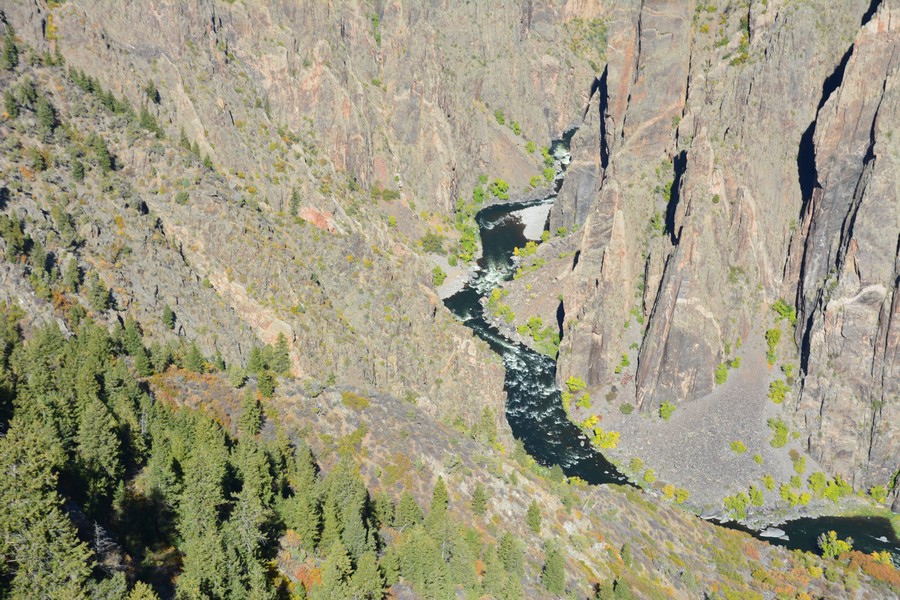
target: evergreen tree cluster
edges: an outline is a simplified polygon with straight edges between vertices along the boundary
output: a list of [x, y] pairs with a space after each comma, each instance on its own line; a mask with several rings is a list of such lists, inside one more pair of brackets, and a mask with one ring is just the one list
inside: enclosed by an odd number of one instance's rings
[[[0, 597], [113, 597], [152, 598], [173, 590], [178, 598], [284, 598], [286, 579], [273, 567], [279, 540], [286, 529], [295, 531], [310, 562], [318, 567], [322, 581], [306, 590], [311, 598], [383, 598], [389, 585], [403, 581], [424, 598], [452, 598], [461, 590], [471, 597], [522, 598], [526, 564], [523, 543], [507, 532], [491, 545], [480, 532], [451, 518], [449, 489], [439, 477], [427, 512], [406, 492], [396, 504], [384, 494], [370, 495], [351, 457], [346, 456], [326, 475], [322, 474], [304, 443], [292, 443], [282, 434], [261, 437], [262, 411], [256, 395], [248, 391], [243, 403], [237, 439], [204, 412], [173, 408], [155, 401], [140, 377], [164, 367], [145, 346], [139, 325], [131, 319], [111, 331], [86, 316], [68, 338], [55, 323], [39, 328], [24, 342], [15, 311], [0, 310], [0, 474]], [[548, 591], [558, 590], [564, 561], [556, 549], [548, 558], [543, 578]], [[487, 500], [483, 489], [475, 494], [477, 504]]]

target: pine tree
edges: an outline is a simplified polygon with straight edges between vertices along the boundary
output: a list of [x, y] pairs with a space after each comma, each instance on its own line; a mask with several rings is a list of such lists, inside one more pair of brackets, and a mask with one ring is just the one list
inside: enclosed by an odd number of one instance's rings
[[329, 548], [336, 543], [340, 542], [342, 530], [341, 512], [336, 495], [329, 492], [326, 496], [322, 506], [322, 529], [319, 544], [319, 548]]
[[397, 544], [391, 544], [385, 550], [379, 562], [381, 570], [384, 574], [385, 582], [386, 586], [393, 586], [398, 582], [400, 577], [401, 559], [400, 551]]
[[142, 347], [143, 348], [134, 355], [134, 367], [140, 377], [148, 377], [153, 374], [154, 371], [150, 356], [148, 351]]
[[239, 422], [239, 430], [246, 435], [255, 436], [259, 431], [263, 422], [263, 416], [262, 407], [252, 390], [247, 389], [244, 395], [241, 407], [242, 410]]
[[18, 64], [19, 53], [18, 48], [15, 42], [14, 33], [11, 26], [7, 24], [7, 31], [4, 37], [4, 44], [2, 58], [2, 67], [6, 70], [14, 70]]
[[81, 272], [76, 260], [74, 257], [70, 257], [64, 270], [63, 281], [70, 292], [77, 293], [81, 285]]
[[125, 322], [124, 327], [123, 346], [126, 352], [131, 356], [136, 356], [140, 351], [144, 350], [143, 341], [143, 337], [141, 329], [138, 323], [132, 318], [128, 318]]
[[471, 502], [473, 513], [479, 516], [481, 516], [485, 514], [487, 507], [488, 495], [482, 484], [478, 483], [473, 493]]
[[56, 492], [57, 479], [55, 471], [63, 465], [66, 459], [52, 429], [38, 422], [28, 423], [14, 419], [9, 424], [4, 436], [0, 437], [0, 472], [5, 475], [0, 489], [0, 556], [4, 557], [5, 567], [4, 580], [9, 575], [12, 581], [10, 598], [82, 598], [84, 586], [91, 571], [91, 553], [85, 544], [78, 539], [73, 525], [60, 508], [61, 501]]
[[439, 476], [433, 490], [433, 494], [429, 513], [426, 519], [426, 528], [430, 530], [434, 530], [446, 522], [449, 499], [448, 491], [441, 475]]
[[295, 187], [292, 191], [291, 196], [289, 202], [289, 209], [290, 215], [296, 217], [298, 214], [301, 200], [299, 192]]
[[[316, 467], [311, 453], [304, 443], [294, 450], [293, 457], [289, 460], [288, 469], [288, 482], [293, 492], [292, 496], [285, 500], [282, 511], [286, 525], [300, 535], [303, 546], [311, 553], [316, 548], [319, 542], [321, 519], [316, 472]], [[337, 537], [329, 531], [332, 541]]]
[[38, 124], [41, 132], [45, 137], [52, 135], [58, 124], [58, 120], [56, 110], [45, 96], [41, 95], [37, 100], [36, 105], [36, 115]]
[[206, 361], [196, 344], [192, 343], [188, 350], [184, 360], [184, 368], [195, 373], [204, 373], [206, 369], [205, 370]]
[[183, 127], [180, 130], [179, 145], [186, 150], [189, 151], [191, 150], [191, 145]]
[[535, 500], [532, 500], [527, 510], [526, 519], [526, 523], [531, 530], [536, 534], [539, 534], [541, 529], [541, 511]]
[[350, 581], [350, 591], [352, 596], [357, 598], [373, 600], [383, 598], [384, 594], [384, 578], [379, 568], [376, 556], [373, 551], [366, 551], [357, 562], [357, 568]]
[[190, 436], [191, 444], [183, 464], [184, 474], [184, 485], [178, 506], [178, 528], [183, 540], [180, 548], [184, 554], [184, 565], [182, 575], [176, 580], [180, 595], [189, 597], [218, 596], [223, 595], [226, 584], [224, 580], [228, 568], [221, 535], [220, 511], [225, 504], [224, 483], [227, 472], [227, 452], [224, 435], [219, 426], [207, 417], [199, 415], [191, 419], [195, 422]]
[[137, 581], [128, 596], [126, 600], [159, 600], [159, 597], [153, 589], [154, 588], [143, 582]]
[[498, 556], [506, 571], [512, 574], [519, 576], [523, 575], [524, 565], [524, 556], [523, 549], [520, 542], [513, 537], [509, 532], [505, 532], [500, 539], [498, 547]]
[[5, 90], [3, 94], [3, 101], [4, 111], [10, 119], [16, 119], [19, 115], [19, 106], [17, 101], [11, 90]]
[[0, 215], [0, 234], [6, 242], [6, 258], [11, 262], [17, 261], [18, 257], [25, 252], [25, 236], [18, 218], [12, 218], [6, 215]]
[[30, 108], [34, 106], [38, 96], [36, 88], [33, 81], [30, 77], [25, 77], [21, 82], [17, 88], [17, 98], [20, 105]]
[[267, 368], [267, 365], [262, 350], [258, 346], [254, 346], [251, 350], [247, 365], [247, 370], [251, 373], [255, 374]]
[[350, 598], [350, 579], [352, 572], [352, 565], [347, 550], [337, 541], [331, 546], [323, 567], [322, 583], [313, 589], [313, 598], [331, 599]]
[[444, 544], [444, 548], [449, 548], [448, 572], [452, 583], [461, 586], [467, 597], [477, 597], [481, 592], [476, 569], [476, 559], [480, 556], [481, 548], [480, 535], [473, 529], [466, 530], [461, 526], [453, 526], [450, 531], [448, 542]]
[[109, 576], [98, 580], [94, 579], [89, 580], [87, 586], [87, 596], [93, 600], [120, 600], [126, 597], [128, 590], [128, 585], [124, 572], [117, 572]]
[[172, 363], [172, 352], [168, 345], [164, 345], [157, 343], [151, 344], [150, 354], [153, 370], [158, 373], [163, 373]]
[[166, 304], [163, 309], [162, 316], [162, 321], [165, 326], [170, 330], [174, 329], [175, 323], [175, 315], [170, 306]]
[[117, 434], [117, 423], [107, 407], [99, 400], [95, 398], [86, 403], [82, 411], [77, 440], [77, 447], [79, 462], [84, 474], [84, 480], [88, 482], [88, 496], [93, 508], [97, 508], [106, 501], [123, 474], [123, 468], [121, 460], [121, 446]]
[[413, 526], [422, 522], [423, 518], [422, 510], [408, 491], [404, 491], [398, 504], [395, 512], [394, 521], [394, 527], [401, 530]]
[[557, 595], [562, 595], [565, 591], [565, 558], [561, 550], [554, 544], [547, 547], [544, 566], [542, 571], [541, 580], [545, 588], [551, 593]]
[[223, 539], [226, 550], [228, 569], [226, 576], [231, 597], [238, 598], [248, 597], [261, 600], [274, 599], [275, 595], [267, 576], [262, 556], [262, 548], [267, 542], [267, 534], [264, 529], [271, 516], [269, 511], [260, 500], [254, 486], [245, 484], [244, 488], [238, 493], [230, 518], [224, 528]]
[[115, 166], [113, 157], [109, 150], [105, 140], [100, 136], [94, 133], [91, 143], [93, 149], [99, 166], [103, 173], [107, 173], [113, 170]]
[[257, 378], [257, 384], [260, 394], [265, 398], [273, 398], [276, 386], [275, 380], [271, 373], [267, 370], [263, 370], [258, 373]]
[[59, 233], [60, 241], [64, 246], [68, 247], [74, 244], [77, 240], [77, 232], [68, 213], [63, 210], [59, 204], [54, 204], [51, 209], [51, 215]]
[[85, 175], [85, 168], [83, 162], [75, 158], [72, 163], [72, 175], [74, 179], [78, 182], [83, 182]]
[[272, 370], [281, 375], [289, 374], [291, 370], [292, 365], [289, 353], [289, 347], [287, 339], [284, 333], [279, 333], [277, 339], [269, 366]]
[[394, 504], [390, 497], [383, 491], [379, 491], [372, 498], [373, 515], [375, 521], [374, 525], [377, 530], [382, 526], [389, 526], [393, 523], [394, 517]]
[[313, 492], [304, 490], [285, 500], [282, 510], [283, 517], [287, 526], [299, 535], [303, 546], [308, 552], [313, 552], [319, 542], [320, 514], [318, 505]]
[[111, 305], [111, 299], [110, 292], [96, 272], [92, 271], [89, 277], [89, 292], [88, 292], [90, 304], [94, 311], [101, 313], [107, 312]]

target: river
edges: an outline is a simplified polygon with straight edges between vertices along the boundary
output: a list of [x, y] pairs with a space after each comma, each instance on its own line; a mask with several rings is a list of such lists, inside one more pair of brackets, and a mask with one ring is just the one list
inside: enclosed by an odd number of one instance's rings
[[[554, 192], [542, 199], [526, 202], [498, 204], [483, 209], [475, 216], [480, 229], [483, 252], [475, 271], [461, 291], [445, 299], [446, 306], [503, 358], [506, 369], [505, 390], [507, 394], [506, 417], [514, 435], [537, 462], [545, 466], [560, 465], [567, 476], [576, 476], [591, 484], [627, 483], [627, 479], [596, 449], [579, 429], [567, 418], [556, 381], [556, 361], [505, 337], [485, 319], [482, 300], [503, 282], [511, 279], [514, 273], [513, 250], [526, 244], [525, 227], [518, 213], [527, 207], [552, 203], [561, 185], [568, 159], [568, 144], [575, 130], [571, 130], [560, 140], [554, 141], [550, 151], [557, 159], [558, 174]], [[762, 537], [760, 533], [732, 523], [725, 526], [745, 531], [760, 539], [793, 549], [818, 552], [816, 541], [821, 533], [834, 529], [841, 538], [853, 537], [855, 549], [869, 552], [886, 550], [892, 553], [896, 562], [900, 562], [900, 541], [885, 517], [820, 517], [798, 519], [778, 526], [786, 534], [783, 539]]]

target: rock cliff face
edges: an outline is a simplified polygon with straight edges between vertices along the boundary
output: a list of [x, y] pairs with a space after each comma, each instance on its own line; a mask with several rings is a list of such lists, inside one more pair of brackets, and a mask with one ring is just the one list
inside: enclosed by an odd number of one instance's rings
[[[623, 3], [611, 15], [607, 69], [597, 81], [582, 125], [573, 143], [573, 166], [553, 210], [550, 227], [580, 228], [580, 255], [571, 276], [566, 278], [564, 339], [561, 352], [560, 381], [577, 374], [597, 388], [623, 391], [642, 411], [655, 412], [662, 402], [687, 402], [710, 393], [716, 386], [714, 372], [745, 341], [760, 340], [774, 318], [769, 308], [779, 297], [799, 308], [793, 348], [782, 342], [779, 361], [799, 360], [800, 374], [786, 412], [807, 448], [822, 465], [864, 487], [887, 482], [897, 468], [897, 256], [900, 231], [896, 169], [897, 142], [892, 138], [897, 106], [898, 14], [890, 3], [858, 1], [831, 5], [774, 2], [712, 13], [680, 2]], [[622, 373], [612, 373], [634, 338], [632, 317], [639, 321], [638, 360]], [[759, 373], [759, 396], [764, 398], [770, 375]]]
[[[33, 0], [10, 8], [20, 31], [39, 44], [47, 38], [48, 22], [69, 64], [98, 77], [105, 86], [137, 98], [144, 83], [153, 80], [163, 97], [158, 110], [173, 127], [180, 125], [214, 161], [252, 178], [272, 206], [286, 208], [292, 184], [302, 190], [305, 202], [329, 205], [331, 195], [318, 189], [319, 159], [326, 156], [331, 167], [356, 179], [363, 187], [393, 188], [399, 181], [421, 206], [448, 212], [458, 196], [467, 194], [480, 173], [489, 172], [522, 187], [536, 170], [537, 161], [523, 152], [521, 139], [495, 121], [494, 110], [503, 111], [506, 120], [519, 122], [523, 135], [542, 145], [575, 120], [592, 76], [588, 60], [600, 61], [600, 51], [589, 48], [573, 53], [564, 21], [602, 16], [600, 2], [505, 2], [489, 7], [479, 3], [392, 1], [229, 3], [211, 1], [126, 3], [113, 0], [48, 9], [44, 2]], [[299, 160], [289, 151], [277, 161], [266, 160], [270, 144], [283, 144], [284, 127], [295, 132], [311, 131], [317, 153], [314, 159]]]
[[[140, 2], [48, 3], [30, 0], [3, 9], [20, 37], [40, 50], [57, 51], [73, 66], [152, 113], [172, 140], [183, 136], [217, 167], [221, 180], [195, 179], [190, 208], [171, 201], [174, 183], [161, 176], [154, 149], [119, 140], [115, 150], [162, 191], [145, 199], [186, 270], [178, 283], [153, 294], [187, 306], [216, 301], [241, 340], [203, 338], [214, 313], [185, 307], [185, 324], [209, 348], [241, 358], [250, 342], [288, 332], [297, 373], [342, 371], [349, 382], [427, 397], [436, 414], [451, 418], [459, 405], [470, 422], [484, 403], [500, 411], [502, 373], [485, 348], [452, 321], [428, 286], [430, 265], [410, 247], [428, 229], [446, 230], [457, 197], [467, 197], [480, 174], [503, 178], [521, 190], [542, 167], [539, 152], [528, 153], [527, 140], [541, 145], [576, 123], [570, 171], [551, 215], [551, 231], [567, 234], [575, 254], [552, 263], [563, 310], [538, 302], [547, 315], [564, 314], [559, 377], [582, 376], [596, 392], [654, 414], [663, 402], [690, 402], [716, 390], [716, 368], [735, 357], [744, 342], [759, 353], [767, 328], [785, 329], [772, 372], [753, 372], [752, 402], [765, 402], [766, 387], [781, 367], [797, 363], [793, 388], [781, 410], [817, 462], [862, 487], [886, 482], [897, 467], [898, 224], [896, 161], [898, 18], [894, 3], [875, 1], [689, 3], [672, 0], [614, 2], [535, 0], [493, 3], [409, 0], [316, 2]], [[775, 322], [770, 306], [780, 298], [797, 307], [796, 328]], [[537, 270], [518, 283], [523, 291], [546, 273]], [[290, 210], [317, 229], [293, 227]], [[132, 272], [106, 270], [111, 282]], [[151, 82], [160, 100], [146, 101]]]
[[900, 453], [897, 425], [900, 420], [900, 379], [898, 353], [900, 338], [900, 261], [900, 197], [898, 193], [898, 143], [892, 130], [900, 120], [900, 11], [886, 2], [861, 29], [835, 74], [834, 91], [824, 98], [808, 134], [813, 138], [811, 164], [804, 167], [813, 169], [812, 188], [805, 190], [801, 224], [792, 241], [791, 256], [786, 271], [786, 283], [797, 291], [799, 325], [796, 334], [805, 378], [794, 408], [813, 454], [831, 469], [848, 474], [857, 482], [883, 482], [897, 470]]
[[[416, 398], [436, 416], [473, 423], [485, 405], [502, 415], [502, 369], [487, 348], [451, 318], [429, 286], [431, 265], [410, 247], [427, 229], [444, 227], [458, 196], [469, 196], [480, 173], [503, 178], [519, 190], [542, 168], [540, 152], [527, 152], [526, 139], [543, 146], [578, 118], [597, 64], [602, 62], [602, 5], [598, 2], [505, 2], [488, 8], [478, 3], [400, 1], [378, 2], [127, 2], [55, 3], [33, 0], [3, 6], [3, 18], [34, 51], [61, 55], [67, 64], [158, 120], [170, 141], [162, 145], [114, 136], [109, 141], [129, 180], [141, 180], [132, 201], [152, 213], [152, 220], [126, 211], [124, 237], [134, 255], [99, 261], [116, 241], [112, 221], [118, 200], [93, 187], [54, 178], [34, 184], [48, 198], [61, 193], [88, 207], [74, 216], [86, 222], [82, 261], [114, 287], [121, 313], [139, 317], [149, 331], [157, 327], [162, 304], [170, 303], [178, 315], [178, 333], [199, 341], [207, 353], [219, 351], [230, 361], [243, 361], [254, 343], [271, 342], [282, 332], [290, 342], [295, 374], [323, 379], [334, 373], [342, 381]], [[56, 75], [42, 75], [65, 119], [77, 119], [86, 108]], [[14, 194], [9, 208], [30, 219], [48, 208], [42, 198], [33, 203]], [[179, 139], [216, 167], [213, 175], [172, 150]], [[4, 181], [17, 191], [33, 185], [12, 176]], [[98, 123], [91, 112], [82, 127], [91, 131]], [[189, 194], [188, 203], [172, 201], [179, 191]], [[28, 229], [41, 238], [39, 225]]]

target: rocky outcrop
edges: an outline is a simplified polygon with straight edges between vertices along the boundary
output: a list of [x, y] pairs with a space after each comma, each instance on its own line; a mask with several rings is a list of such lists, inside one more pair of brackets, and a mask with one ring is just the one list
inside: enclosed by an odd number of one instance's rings
[[[653, 413], [663, 402], [685, 402], [707, 395], [716, 387], [714, 372], [745, 341], [760, 342], [773, 317], [769, 308], [779, 297], [799, 306], [794, 348], [782, 343], [782, 362], [800, 362], [802, 373], [785, 416], [805, 435], [808, 450], [827, 469], [863, 487], [886, 482], [896, 466], [896, 312], [898, 221], [890, 122], [895, 119], [896, 10], [881, 4], [860, 1], [831, 5], [799, 5], [785, 2], [753, 3], [748, 10], [691, 11], [680, 2], [624, 3], [612, 11], [607, 71], [594, 85], [595, 92], [573, 144], [573, 167], [550, 217], [553, 227], [581, 227], [578, 265], [565, 280], [566, 317], [559, 369], [560, 382], [573, 375], [584, 377], [592, 387]], [[769, 375], [760, 372], [758, 391], [748, 391], [748, 401], [764, 403]], [[629, 367], [620, 357], [631, 347], [639, 350]], [[846, 40], [857, 38], [849, 52]]]
[[[592, 386], [605, 383], [622, 349], [624, 333], [618, 326], [624, 321], [634, 303], [635, 291], [642, 270], [636, 242], [642, 238], [646, 221], [656, 202], [652, 195], [631, 183], [647, 177], [659, 163], [674, 140], [675, 133], [669, 124], [682, 112], [690, 59], [691, 25], [689, 6], [673, 2], [651, 6], [619, 6], [612, 15], [608, 68], [596, 86], [598, 95], [597, 110], [604, 109], [596, 118], [593, 110], [588, 110], [587, 131], [602, 136], [593, 144], [596, 149], [594, 167], [586, 172], [591, 174], [602, 168], [607, 151], [609, 156], [600, 187], [584, 220], [580, 258], [566, 288], [566, 324], [562, 355], [569, 357], [562, 363], [561, 376], [583, 375]], [[573, 201], [583, 197], [583, 188], [592, 184], [592, 177], [583, 178], [574, 167], [575, 178], [567, 180], [560, 195], [559, 207], [554, 207], [551, 223], [579, 224], [579, 209], [571, 207]], [[583, 161], [575, 147], [574, 160]], [[568, 213], [575, 214], [574, 218], [563, 217]]]
[[887, 482], [897, 469], [898, 445], [897, 424], [900, 420], [900, 363], [897, 358], [900, 341], [900, 253], [900, 196], [898, 192], [898, 144], [892, 128], [900, 119], [900, 16], [896, 7], [884, 4], [861, 29], [840, 68], [834, 91], [824, 99], [813, 124], [815, 185], [805, 202], [801, 225], [793, 241], [785, 280], [796, 287], [798, 318], [797, 336], [805, 378], [794, 409], [812, 454], [834, 471], [847, 474], [859, 486]]
[[[330, 210], [331, 194], [317, 183], [323, 175], [341, 174], [364, 187], [399, 189], [429, 210], [451, 211], [459, 195], [468, 195], [480, 173], [500, 176], [521, 189], [539, 169], [539, 155], [524, 152], [525, 138], [542, 145], [569, 126], [585, 101], [586, 85], [594, 76], [591, 59], [598, 61], [603, 48], [573, 51], [565, 24], [575, 18], [594, 19], [603, 15], [600, 3], [535, 1], [486, 7], [475, 3], [394, 0], [374, 4], [359, 1], [321, 2], [224, 3], [215, 1], [126, 3], [115, 0], [49, 7], [41, 0], [30, 0], [7, 9], [20, 32], [39, 47], [59, 46], [69, 65], [89, 72], [106, 86], [137, 100], [148, 82], [154, 81], [162, 100], [154, 109], [174, 137], [181, 127], [215, 163], [243, 173], [272, 207], [286, 209], [292, 187], [300, 190], [304, 203]], [[505, 127], [495, 120], [495, 110], [504, 113]], [[521, 126], [521, 137], [510, 130], [513, 120]], [[53, 40], [46, 33], [46, 23], [53, 21]]]

